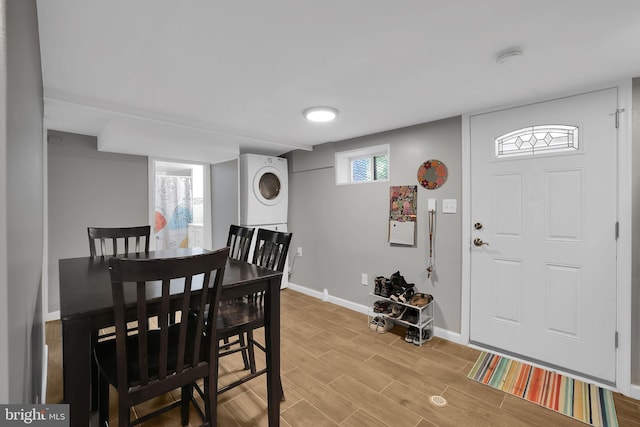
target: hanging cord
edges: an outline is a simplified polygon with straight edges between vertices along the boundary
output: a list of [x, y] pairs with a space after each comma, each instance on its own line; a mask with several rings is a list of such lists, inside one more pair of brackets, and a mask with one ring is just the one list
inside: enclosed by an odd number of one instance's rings
[[429, 256], [427, 269], [428, 275], [427, 277], [430, 278], [434, 270], [433, 259], [433, 237], [435, 218], [435, 210], [428, 210], [429, 230]]

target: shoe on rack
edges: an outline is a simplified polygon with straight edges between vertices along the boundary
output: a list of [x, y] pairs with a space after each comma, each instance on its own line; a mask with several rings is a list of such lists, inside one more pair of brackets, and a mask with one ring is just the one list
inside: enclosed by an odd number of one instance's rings
[[400, 319], [402, 318], [407, 310], [407, 307], [395, 304], [391, 306], [391, 310], [390, 311], [389, 316], [393, 318]]
[[380, 296], [387, 298], [390, 298], [393, 292], [393, 288], [390, 280], [385, 278], [382, 284], [381, 289]]
[[389, 301], [385, 300], [379, 300], [373, 303], [373, 311], [377, 313], [384, 313], [388, 312], [390, 304], [391, 304]]
[[418, 324], [419, 319], [418, 312], [416, 309], [408, 308], [403, 317], [402, 316], [402, 320], [406, 321], [406, 322], [414, 324]]
[[404, 288], [398, 286], [392, 285], [392, 292], [389, 298], [393, 301], [399, 302], [400, 298], [404, 291]]
[[412, 326], [408, 328], [405, 337], [405, 342], [410, 343], [414, 342], [414, 338], [418, 331], [418, 329]]
[[424, 306], [430, 303], [433, 299], [433, 298], [430, 294], [420, 293], [416, 293], [411, 297], [410, 302], [410, 304], [415, 306], [420, 307]]
[[392, 320], [390, 318], [386, 317], [382, 317], [380, 322], [378, 323], [377, 332], [380, 333], [385, 333], [389, 331], [393, 328], [394, 324]]
[[394, 286], [393, 293], [390, 297], [391, 300], [408, 304], [411, 300], [415, 293], [414, 285], [412, 283], [410, 287], [398, 287]]
[[404, 292], [399, 296], [398, 300], [403, 303], [407, 303], [408, 304], [411, 300], [415, 293], [414, 284], [413, 286], [413, 283], [411, 287], [404, 288]]
[[410, 286], [406, 281], [399, 271], [397, 271], [390, 276], [390, 279], [394, 286], [406, 287]]
[[377, 295], [381, 295], [382, 291], [382, 287], [385, 280], [386, 279], [382, 276], [377, 276], [379, 277], [375, 277], [374, 282], [374, 294]]
[[413, 344], [420, 346], [423, 343], [430, 340], [431, 338], [431, 330], [428, 328], [426, 328], [421, 331], [417, 331], [416, 335], [414, 337]]
[[377, 316], [376, 316], [370, 321], [369, 325], [369, 329], [374, 332], [376, 332], [379, 324], [382, 318], [383, 317]]

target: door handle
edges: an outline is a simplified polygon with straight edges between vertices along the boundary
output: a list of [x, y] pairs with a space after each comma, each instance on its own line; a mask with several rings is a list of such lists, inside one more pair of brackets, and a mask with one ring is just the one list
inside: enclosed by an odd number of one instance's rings
[[489, 243], [481, 241], [483, 240], [479, 238], [475, 238], [473, 242], [475, 246], [480, 247], [484, 245], [489, 245]]

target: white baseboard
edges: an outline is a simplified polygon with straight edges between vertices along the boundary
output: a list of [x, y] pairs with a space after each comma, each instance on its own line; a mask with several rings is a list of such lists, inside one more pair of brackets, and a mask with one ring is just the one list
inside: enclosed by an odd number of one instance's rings
[[453, 342], [464, 346], [468, 345], [462, 341], [461, 334], [450, 331], [439, 327], [434, 327], [434, 336]]
[[58, 310], [59, 311], [50, 312], [45, 315], [45, 322], [60, 320], [60, 311]]
[[364, 305], [352, 302], [351, 301], [329, 295], [325, 288], [325, 293], [311, 289], [289, 282], [289, 289], [315, 298], [341, 306], [346, 308], [366, 315], [368, 312], [368, 307]]
[[[365, 305], [329, 295], [325, 288], [325, 292], [321, 292], [311, 289], [289, 282], [289, 289], [324, 301], [329, 302], [360, 313], [365, 315], [369, 314], [369, 307]], [[463, 345], [467, 343], [463, 343], [460, 334], [437, 327], [434, 327], [434, 336]]]
[[48, 403], [46, 402], [47, 390], [48, 368], [48, 345], [45, 344], [44, 347], [42, 365], [42, 379], [41, 390], [40, 403], [43, 404]]
[[290, 289], [300, 293], [314, 297], [320, 299], [322, 299], [323, 294], [322, 293], [290, 282], [288, 284], [288, 289]]
[[629, 396], [627, 396], [637, 400], [640, 400], [640, 385], [634, 385], [632, 384], [629, 389]]

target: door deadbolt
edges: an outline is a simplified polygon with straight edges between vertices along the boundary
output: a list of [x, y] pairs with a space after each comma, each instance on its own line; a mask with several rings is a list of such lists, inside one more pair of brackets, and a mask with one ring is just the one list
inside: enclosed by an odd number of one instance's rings
[[480, 223], [478, 222], [474, 224], [474, 228], [477, 230], [481, 230], [483, 227], [484, 226]]
[[475, 238], [473, 242], [475, 246], [479, 247], [485, 245], [489, 246], [489, 243], [485, 242], [483, 242], [483, 240], [479, 238]]

